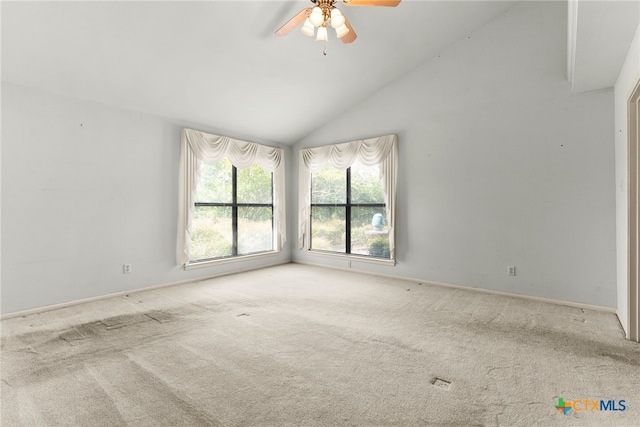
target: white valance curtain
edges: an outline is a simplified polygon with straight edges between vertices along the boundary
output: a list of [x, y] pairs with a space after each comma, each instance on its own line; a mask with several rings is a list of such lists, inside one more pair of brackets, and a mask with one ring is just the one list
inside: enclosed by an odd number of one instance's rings
[[177, 264], [187, 264], [189, 260], [189, 245], [191, 241], [191, 230], [192, 220], [195, 210], [195, 194], [200, 176], [201, 162], [216, 162], [226, 157], [236, 168], [243, 169], [257, 162], [265, 171], [273, 173], [274, 237], [274, 248], [279, 251], [283, 248], [286, 238], [285, 175], [285, 162], [284, 151], [281, 149], [206, 133], [190, 129], [182, 129], [181, 136], [181, 152], [179, 186], [179, 203], [177, 253]]
[[348, 169], [357, 159], [366, 166], [379, 165], [380, 177], [383, 187], [386, 209], [387, 222], [390, 228], [389, 233], [390, 252], [391, 260], [395, 259], [395, 218], [397, 167], [397, 135], [387, 135], [380, 137], [320, 147], [303, 149], [299, 153], [299, 226], [298, 249], [310, 249], [310, 244], [311, 174], [319, 171], [328, 163], [338, 169]]

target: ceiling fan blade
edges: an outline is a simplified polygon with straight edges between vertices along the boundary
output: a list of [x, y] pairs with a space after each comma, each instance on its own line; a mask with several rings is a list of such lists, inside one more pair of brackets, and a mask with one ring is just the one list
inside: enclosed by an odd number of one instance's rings
[[305, 8], [292, 18], [275, 32], [279, 36], [285, 36], [290, 32], [302, 22], [310, 15], [312, 8]]
[[400, 0], [343, 0], [343, 3], [347, 6], [376, 6], [395, 7], [402, 1]]
[[349, 30], [349, 32], [341, 38], [342, 42], [346, 44], [351, 43], [356, 40], [357, 36], [351, 25], [347, 19], [345, 17], [345, 24]]

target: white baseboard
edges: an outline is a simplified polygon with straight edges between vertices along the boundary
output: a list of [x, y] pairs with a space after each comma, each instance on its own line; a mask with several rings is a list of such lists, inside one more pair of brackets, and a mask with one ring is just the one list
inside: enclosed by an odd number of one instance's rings
[[347, 268], [315, 263], [306, 261], [294, 260], [293, 263], [316, 266], [320, 267], [366, 274], [394, 279], [404, 280], [412, 282], [426, 284], [436, 286], [463, 290], [481, 293], [498, 295], [518, 298], [577, 308], [586, 309], [609, 313], [617, 315], [617, 308], [586, 304], [582, 303], [538, 297], [526, 295], [466, 286], [418, 279], [409, 277], [359, 270], [351, 268]]
[[[618, 310], [614, 308], [560, 300], [525, 295], [473, 287], [431, 281], [396, 275], [386, 274], [320, 264], [306, 261], [294, 260], [290, 262], [339, 270], [408, 281], [418, 283], [482, 293], [513, 297], [577, 308], [593, 310], [615, 314], [620, 321]], [[214, 274], [199, 278], [190, 279], [119, 292], [62, 303], [14, 312], [0, 315], [1, 320], [41, 313], [81, 304], [127, 295], [131, 295], [167, 287], [207, 280], [218, 277], [256, 270], [290, 263], [288, 260], [275, 263], [233, 271]]]
[[218, 277], [236, 274], [244, 272], [291, 263], [288, 260], [254, 267], [219, 273], [202, 277], [188, 279], [169, 283], [161, 284], [140, 288], [97, 296], [56, 304], [4, 314], [0, 314], [0, 320], [2, 320], [36, 314], [68, 307], [86, 303], [93, 302], [126, 295], [132, 295], [157, 289], [212, 279]]
[[615, 312], [616, 315], [620, 324], [620, 326], [622, 330], [625, 335], [626, 339], [630, 340], [630, 335], [628, 329], [624, 326], [626, 326], [626, 321], [622, 319], [621, 315], [618, 309], [616, 309]]

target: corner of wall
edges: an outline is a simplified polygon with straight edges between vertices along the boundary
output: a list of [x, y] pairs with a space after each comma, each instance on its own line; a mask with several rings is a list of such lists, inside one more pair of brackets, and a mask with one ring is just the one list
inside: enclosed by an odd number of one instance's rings
[[627, 112], [629, 97], [636, 83], [640, 78], [640, 24], [637, 29], [626, 58], [614, 87], [615, 117], [615, 164], [616, 186], [615, 190], [616, 198], [616, 247], [617, 283], [617, 303], [618, 317], [626, 335], [629, 335], [628, 320], [628, 301], [627, 264], [628, 250], [627, 246], [628, 226], [628, 178], [627, 174], [628, 162], [627, 150], [628, 138], [627, 131], [628, 127]]

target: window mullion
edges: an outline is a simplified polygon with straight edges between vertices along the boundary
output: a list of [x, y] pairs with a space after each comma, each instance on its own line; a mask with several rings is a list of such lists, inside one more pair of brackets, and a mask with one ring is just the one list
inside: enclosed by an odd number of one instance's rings
[[234, 166], [232, 166], [232, 255], [234, 256], [238, 255], [238, 215], [237, 192], [237, 168]]
[[346, 224], [345, 230], [346, 250], [346, 254], [351, 254], [351, 169], [350, 167], [346, 169], [346, 207], [345, 218]]

